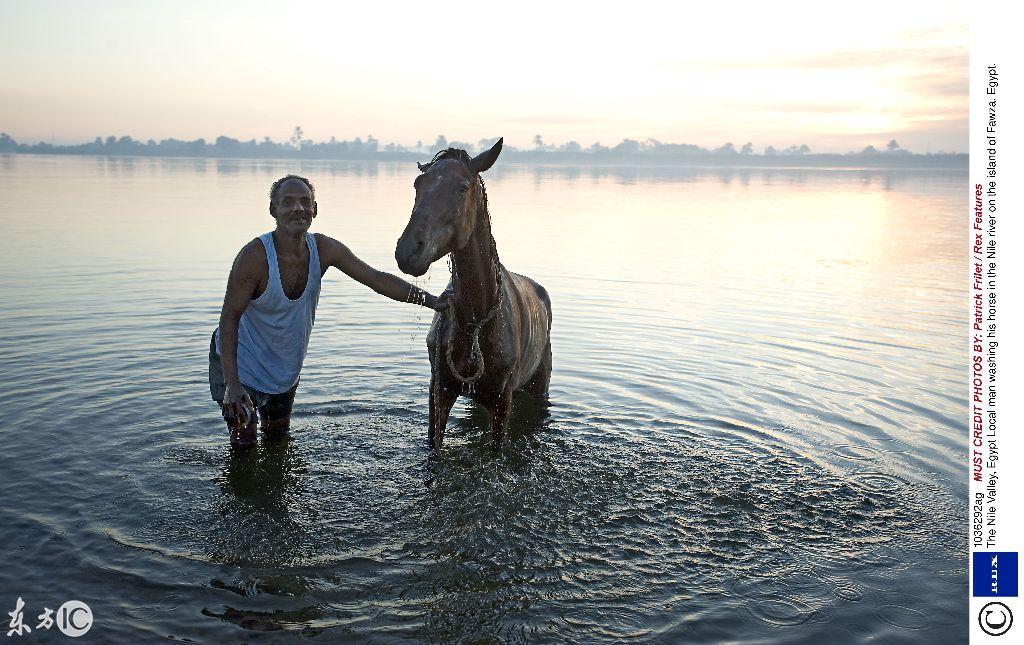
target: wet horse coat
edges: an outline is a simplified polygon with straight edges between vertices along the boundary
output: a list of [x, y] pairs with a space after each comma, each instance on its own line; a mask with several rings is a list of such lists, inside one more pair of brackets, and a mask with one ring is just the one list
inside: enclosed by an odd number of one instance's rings
[[419, 167], [423, 173], [415, 180], [416, 199], [410, 220], [396, 247], [396, 259], [403, 273], [422, 276], [433, 262], [450, 253], [453, 277], [449, 287], [453, 294], [448, 313], [436, 313], [427, 340], [431, 369], [429, 439], [434, 448], [440, 447], [451, 408], [460, 393], [470, 397], [489, 410], [494, 443], [500, 443], [508, 424], [514, 392], [523, 391], [547, 399], [551, 367], [551, 304], [546, 290], [530, 278], [509, 271], [500, 264], [491, 230], [485, 186], [479, 174], [491, 167], [501, 151], [501, 139], [489, 150], [472, 159], [464, 150], [450, 149], [438, 153], [430, 163]]

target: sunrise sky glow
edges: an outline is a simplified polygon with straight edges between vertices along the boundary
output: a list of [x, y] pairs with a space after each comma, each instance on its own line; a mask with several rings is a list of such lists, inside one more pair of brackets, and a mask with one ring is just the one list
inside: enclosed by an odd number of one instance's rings
[[614, 144], [626, 137], [713, 146], [751, 141], [757, 150], [805, 143], [817, 152], [843, 152], [895, 140], [915, 152], [967, 150], [968, 32], [965, 2], [756, 3], [618, 3], [607, 9], [593, 3], [383, 3], [353, 7], [343, 3], [184, 2], [180, 3], [16, 1], [0, 3], [0, 46], [6, 70], [0, 77], [0, 129], [23, 142], [77, 143], [112, 134], [144, 139], [216, 137], [287, 139], [296, 124], [312, 139], [367, 137], [408, 145], [432, 141], [438, 134], [468, 142], [503, 135], [511, 145], [530, 148], [535, 133], [552, 143]]

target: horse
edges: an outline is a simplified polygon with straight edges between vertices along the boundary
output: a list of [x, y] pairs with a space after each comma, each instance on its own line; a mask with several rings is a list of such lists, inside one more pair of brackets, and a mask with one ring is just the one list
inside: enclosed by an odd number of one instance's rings
[[417, 165], [421, 173], [414, 180], [415, 198], [409, 222], [396, 245], [395, 258], [400, 269], [411, 276], [422, 276], [434, 262], [449, 254], [452, 277], [447, 289], [452, 294], [448, 311], [435, 313], [426, 341], [431, 369], [428, 442], [435, 450], [440, 448], [451, 409], [460, 393], [483, 405], [489, 412], [493, 445], [499, 446], [508, 426], [514, 393], [523, 391], [547, 402], [552, 362], [550, 335], [552, 317], [550, 297], [545, 289], [532, 279], [506, 270], [499, 259], [492, 232], [485, 185], [480, 174], [491, 168], [500, 153], [504, 139], [499, 139], [492, 147], [473, 158], [463, 149], [449, 148], [436, 153], [429, 163]]

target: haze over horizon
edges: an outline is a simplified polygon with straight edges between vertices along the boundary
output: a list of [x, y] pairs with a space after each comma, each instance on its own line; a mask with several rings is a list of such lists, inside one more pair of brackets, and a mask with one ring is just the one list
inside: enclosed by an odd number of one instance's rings
[[753, 142], [756, 149], [806, 143], [815, 152], [846, 152], [894, 140], [914, 152], [967, 150], [968, 9], [960, 3], [861, 3], [843, 8], [803, 2], [718, 9], [632, 3], [629, 13], [527, 2], [510, 9], [471, 4], [439, 10], [429, 5], [346, 7], [311, 2], [285, 9], [269, 3], [183, 2], [170, 13], [160, 6], [106, 1], [87, 5], [60, 0], [0, 4], [0, 47], [9, 70], [0, 81], [0, 129], [21, 142], [83, 143], [101, 135], [130, 135], [137, 139], [287, 138], [298, 124], [313, 141], [367, 136], [412, 147], [442, 134], [466, 142], [500, 135], [517, 148], [530, 148], [537, 133], [547, 142], [615, 145], [624, 138], [714, 146]]

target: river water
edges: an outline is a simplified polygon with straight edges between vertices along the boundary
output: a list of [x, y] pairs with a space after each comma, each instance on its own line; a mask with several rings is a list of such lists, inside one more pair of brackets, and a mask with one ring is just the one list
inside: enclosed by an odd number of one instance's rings
[[[320, 211], [312, 229], [343, 240], [364, 261], [395, 274], [394, 247], [412, 206], [414, 164], [186, 160], [0, 155], [3, 244], [0, 272], [3, 431], [0, 602], [8, 613], [22, 597], [26, 622], [72, 598], [90, 604], [95, 641], [301, 642], [358, 641], [743, 642], [964, 642], [967, 636], [966, 487], [962, 457], [966, 430], [964, 172], [534, 167], [497, 163], [487, 177], [494, 234], [503, 264], [544, 284], [554, 311], [551, 408], [521, 405], [499, 453], [490, 449], [486, 414], [460, 399], [439, 455], [426, 448], [429, 311], [387, 300], [333, 270], [328, 273], [297, 399], [291, 440], [234, 455], [207, 386], [207, 353], [231, 261], [242, 244], [273, 227], [265, 194], [274, 178], [295, 170], [315, 182]], [[437, 294], [449, 277], [444, 261], [416, 283]]]

